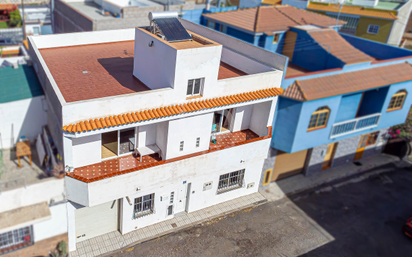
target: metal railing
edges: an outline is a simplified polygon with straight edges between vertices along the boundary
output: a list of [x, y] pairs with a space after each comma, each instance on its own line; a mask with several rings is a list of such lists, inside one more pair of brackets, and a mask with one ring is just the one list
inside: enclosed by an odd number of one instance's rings
[[375, 127], [378, 125], [380, 119], [381, 113], [377, 113], [375, 114], [369, 115], [354, 119], [342, 122], [336, 123], [333, 126], [331, 132], [330, 138], [334, 138], [342, 136], [367, 129]]

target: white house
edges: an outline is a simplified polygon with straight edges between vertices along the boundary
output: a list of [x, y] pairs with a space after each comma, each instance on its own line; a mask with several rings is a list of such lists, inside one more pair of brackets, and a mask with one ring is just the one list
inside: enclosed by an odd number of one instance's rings
[[67, 174], [65, 180], [68, 201], [67, 205], [69, 244], [70, 251], [75, 250], [78, 242], [117, 230], [124, 234], [171, 218], [179, 212], [191, 212], [258, 191], [263, 164], [268, 152], [277, 97], [282, 91], [280, 87], [286, 58], [253, 46], [222, 34], [177, 18], [170, 13], [163, 14], [153, 13], [150, 27], [120, 30], [51, 35], [29, 38], [36, 68], [45, 91], [48, 104], [55, 111], [55, 118], [48, 120], [49, 128], [54, 125], [54, 140], [62, 147]]

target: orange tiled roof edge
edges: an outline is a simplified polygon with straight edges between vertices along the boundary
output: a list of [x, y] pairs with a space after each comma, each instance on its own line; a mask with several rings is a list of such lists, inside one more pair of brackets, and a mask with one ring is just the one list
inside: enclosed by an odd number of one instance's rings
[[77, 123], [64, 126], [63, 131], [71, 133], [92, 131], [99, 129], [138, 122], [160, 118], [186, 113], [209, 109], [217, 107], [251, 101], [280, 95], [284, 92], [282, 88], [271, 88], [227, 96], [190, 102], [184, 104], [174, 105], [135, 112], [118, 115], [104, 117], [99, 119], [93, 119], [81, 121]]

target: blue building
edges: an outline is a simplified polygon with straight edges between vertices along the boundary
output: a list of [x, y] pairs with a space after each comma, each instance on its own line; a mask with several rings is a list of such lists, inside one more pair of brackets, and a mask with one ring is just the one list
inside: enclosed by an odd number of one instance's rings
[[[329, 25], [337, 22], [327, 17], [313, 14], [290, 7], [260, 8], [215, 14], [204, 14], [205, 25], [288, 57], [289, 61], [282, 85], [285, 91], [278, 101], [273, 127], [272, 147], [273, 151], [264, 175], [264, 182], [273, 181], [299, 173], [312, 174], [349, 162], [362, 162], [362, 158], [380, 153], [383, 149], [388, 138], [388, 128], [404, 122], [407, 116], [412, 103], [412, 51], [339, 33], [335, 25]], [[262, 16], [262, 10], [271, 10], [272, 14], [278, 13], [279, 18]], [[246, 28], [252, 30], [253, 25], [255, 34], [247, 38]], [[274, 26], [285, 26], [284, 30], [273, 31]], [[300, 24], [289, 24], [285, 17]], [[238, 26], [229, 27], [229, 22]], [[234, 17], [236, 13], [245, 15]], [[251, 15], [253, 9], [255, 16]]]

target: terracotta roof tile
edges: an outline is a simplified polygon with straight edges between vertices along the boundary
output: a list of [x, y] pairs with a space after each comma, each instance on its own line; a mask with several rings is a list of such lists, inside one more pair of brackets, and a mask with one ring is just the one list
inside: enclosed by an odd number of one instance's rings
[[89, 131], [99, 129], [106, 127], [113, 127], [122, 124], [127, 124], [169, 116], [183, 113], [187, 113], [202, 110], [210, 109], [215, 107], [261, 99], [279, 95], [283, 93], [283, 88], [271, 88], [269, 89], [259, 90], [257, 91], [239, 94], [210, 99], [189, 102], [184, 104], [167, 106], [163, 107], [118, 115], [110, 116], [88, 121], [81, 121], [76, 124], [71, 124], [63, 126], [63, 130], [70, 133]]
[[[356, 6], [344, 5], [343, 6], [340, 13], [355, 15], [372, 17], [379, 18], [395, 20], [398, 19], [395, 14], [390, 11], [373, 9], [365, 7], [360, 6]], [[326, 3], [318, 3], [310, 2], [307, 7], [308, 10], [314, 10], [319, 11], [339, 13], [340, 5], [336, 4]]]
[[308, 31], [308, 33], [316, 42], [320, 43], [320, 46], [324, 48], [326, 51], [330, 51], [331, 54], [343, 62], [348, 64], [353, 63], [367, 62], [375, 60], [375, 59], [354, 47], [341, 36], [340, 37], [339, 33], [332, 29], [321, 29], [323, 30]]
[[412, 80], [412, 66], [408, 62], [404, 63], [396, 64], [363, 70], [332, 75], [304, 80], [296, 81], [285, 90], [283, 96], [301, 101], [319, 99], [339, 95], [371, 89]]
[[[266, 7], [262, 6], [258, 8], [245, 9], [234, 11], [203, 14], [207, 18], [253, 32], [264, 32], [282, 31], [287, 30], [291, 27], [298, 25], [316, 25], [324, 27], [331, 26], [336, 24], [336, 20], [326, 16], [289, 6], [268, 6]], [[340, 21], [339, 24], [345, 24], [345, 22]]]

